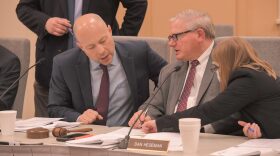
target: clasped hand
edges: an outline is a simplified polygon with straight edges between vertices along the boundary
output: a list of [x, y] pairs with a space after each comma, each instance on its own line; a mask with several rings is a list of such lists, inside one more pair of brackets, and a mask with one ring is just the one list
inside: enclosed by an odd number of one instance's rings
[[84, 112], [78, 117], [77, 122], [81, 122], [85, 124], [90, 124], [96, 121], [97, 120], [103, 120], [103, 118], [98, 112], [91, 109], [88, 109]]

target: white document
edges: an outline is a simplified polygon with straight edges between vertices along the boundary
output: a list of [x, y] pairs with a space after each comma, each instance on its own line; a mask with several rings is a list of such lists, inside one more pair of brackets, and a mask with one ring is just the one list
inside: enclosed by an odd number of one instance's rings
[[[126, 127], [104, 134], [95, 135], [90, 137], [67, 141], [67, 145], [72, 146], [82, 147], [99, 148], [108, 148], [116, 146], [122, 139], [124, 139], [127, 134], [128, 134], [130, 127]], [[140, 129], [133, 129], [130, 136], [133, 137], [141, 137], [145, 135]]]
[[67, 141], [67, 143], [72, 144], [82, 144], [86, 145], [93, 144], [100, 144], [102, 146], [110, 145], [119, 143], [124, 137], [124, 135], [120, 134], [112, 134], [106, 133], [108, 134], [102, 134], [91, 136], [92, 137], [82, 138], [80, 139]]
[[[129, 127], [126, 127], [119, 129], [109, 133], [96, 135], [91, 137], [74, 140], [67, 141], [66, 143], [70, 146], [86, 147], [97, 148], [104, 148], [113, 147], [113, 145], [116, 145], [127, 135], [130, 128]], [[169, 132], [154, 133], [146, 134], [139, 129], [133, 129], [131, 132], [130, 137], [133, 138], [153, 139], [156, 140], [168, 140], [170, 141], [168, 150], [171, 151], [183, 151], [181, 138], [179, 133], [167, 133]]]
[[81, 138], [81, 139], [67, 141], [67, 143], [72, 144], [81, 144], [85, 145], [94, 144], [100, 144], [102, 147], [102, 145], [115, 144], [119, 143], [125, 136], [128, 132], [128, 128], [125, 127], [109, 133], [104, 134], [100, 134], [85, 138]]
[[[121, 128], [117, 130], [110, 132], [110, 134], [121, 134], [126, 136], [128, 133], [130, 129], [130, 127], [125, 127]], [[130, 134], [131, 137], [135, 136], [139, 136], [142, 137], [146, 135], [141, 129], [132, 129], [131, 133]]]
[[36, 117], [32, 118], [24, 120], [20, 120], [16, 121], [16, 124], [15, 131], [23, 131], [23, 132], [29, 129], [37, 127], [41, 127], [45, 128], [50, 129], [57, 127], [59, 127], [70, 128], [79, 126], [82, 123], [77, 122], [73, 122], [59, 121], [63, 118], [49, 118]]
[[265, 148], [280, 149], [280, 139], [251, 139], [237, 146], [244, 147], [256, 147]]
[[229, 148], [224, 150], [213, 153], [210, 155], [214, 155], [233, 156], [237, 155], [240, 156], [245, 156], [254, 155], [252, 154], [258, 155], [255, 153], [258, 153], [262, 155], [272, 156], [273, 155], [279, 155], [280, 143], [280, 139], [251, 139], [247, 141], [234, 147]]
[[272, 151], [271, 149], [263, 148], [258, 148], [242, 147], [230, 147], [230, 148], [220, 151], [212, 153], [211, 155], [218, 156], [255, 156], [266, 153], [270, 153]]
[[125, 138], [126, 134], [124, 129], [120, 129], [109, 133], [96, 135], [90, 137], [84, 138], [79, 139], [75, 140], [66, 141], [66, 144], [70, 146], [82, 147], [93, 148], [110, 148], [116, 146], [121, 140]]

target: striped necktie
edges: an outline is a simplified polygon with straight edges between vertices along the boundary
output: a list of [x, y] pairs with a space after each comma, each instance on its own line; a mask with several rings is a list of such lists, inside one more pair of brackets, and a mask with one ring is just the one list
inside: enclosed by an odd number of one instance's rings
[[177, 111], [178, 112], [184, 111], [187, 107], [188, 98], [190, 94], [192, 86], [193, 86], [194, 79], [196, 71], [196, 66], [199, 65], [199, 61], [197, 60], [193, 60], [191, 63], [191, 67], [186, 80], [183, 91], [180, 98], [180, 103], [178, 104]]

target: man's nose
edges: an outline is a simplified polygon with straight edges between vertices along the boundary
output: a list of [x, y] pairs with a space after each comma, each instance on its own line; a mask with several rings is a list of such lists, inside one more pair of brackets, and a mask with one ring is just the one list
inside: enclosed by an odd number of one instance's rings
[[173, 47], [177, 44], [176, 43], [175, 41], [171, 39], [171, 40], [168, 41], [168, 45], [171, 47]]
[[103, 46], [101, 45], [97, 45], [96, 50], [100, 56], [101, 55], [103, 54], [105, 50]]

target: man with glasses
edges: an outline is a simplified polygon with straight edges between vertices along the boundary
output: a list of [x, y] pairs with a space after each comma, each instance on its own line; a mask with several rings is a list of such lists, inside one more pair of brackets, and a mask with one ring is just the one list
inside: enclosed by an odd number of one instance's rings
[[[157, 118], [163, 115], [169, 115], [176, 112], [180, 112], [191, 107], [195, 106], [210, 100], [218, 94], [219, 90], [219, 83], [216, 72], [211, 70], [213, 67], [210, 55], [214, 45], [214, 40], [215, 36], [214, 27], [209, 16], [205, 13], [193, 10], [186, 10], [177, 15], [170, 20], [171, 26], [171, 35], [168, 36], [169, 44], [174, 50], [177, 62], [170, 64], [162, 69], [159, 79], [158, 87], [163, 83], [162, 87], [152, 100], [150, 105], [144, 114], [140, 117], [140, 121], [137, 121], [134, 128], [140, 128], [142, 122]], [[138, 112], [136, 112], [129, 122], [130, 127], [131, 126], [144, 108], [145, 104], [140, 107]], [[204, 128], [208, 132], [214, 132], [217, 127], [208, 125]], [[173, 72], [177, 67], [181, 67], [179, 71]]]

